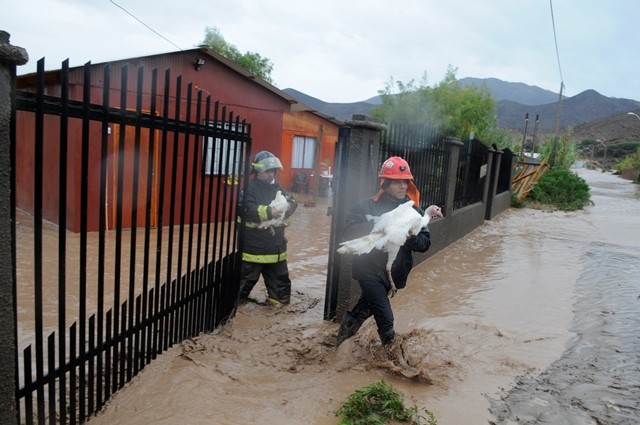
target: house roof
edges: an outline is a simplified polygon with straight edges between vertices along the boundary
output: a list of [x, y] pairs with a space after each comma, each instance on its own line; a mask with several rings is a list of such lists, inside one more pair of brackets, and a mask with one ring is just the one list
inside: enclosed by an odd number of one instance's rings
[[[138, 57], [135, 59], [140, 59], [166, 55], [170, 55], [191, 52], [196, 59], [200, 55], [214, 60], [224, 65], [253, 83], [261, 86], [278, 96], [284, 99], [290, 104], [291, 112], [309, 112], [333, 123], [337, 125], [343, 125], [343, 121], [314, 109], [305, 104], [239, 65], [223, 56], [207, 46], [200, 46], [195, 48], [191, 49], [161, 53]], [[35, 84], [36, 73], [31, 73], [18, 76], [18, 88]], [[45, 81], [56, 81], [59, 74], [59, 70], [51, 70], [45, 72]], [[126, 61], [135, 58], [124, 58], [91, 65], [100, 65], [110, 62], [115, 62]], [[81, 66], [69, 68], [74, 69], [81, 68]]]
[[198, 48], [193, 50], [209, 56], [222, 63], [249, 79], [273, 92], [278, 95], [288, 100], [291, 105], [291, 112], [309, 112], [322, 118], [330, 121], [337, 125], [343, 125], [343, 121], [314, 109], [293, 97], [264, 80], [253, 74], [249, 71], [216, 52], [208, 46], [201, 46]]

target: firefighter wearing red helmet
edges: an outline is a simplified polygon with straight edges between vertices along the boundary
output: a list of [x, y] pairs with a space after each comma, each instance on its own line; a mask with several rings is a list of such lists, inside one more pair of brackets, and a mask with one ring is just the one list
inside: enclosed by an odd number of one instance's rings
[[[353, 308], [344, 313], [337, 336], [336, 346], [355, 334], [367, 318], [373, 315], [376, 322], [379, 337], [383, 345], [387, 346], [393, 343], [395, 336], [393, 313], [388, 295], [391, 289], [386, 269], [387, 253], [382, 250], [375, 248], [368, 253], [352, 257], [351, 269], [353, 278], [358, 281], [362, 293]], [[378, 173], [380, 180], [380, 188], [376, 195], [361, 200], [356, 203], [346, 218], [344, 232], [344, 240], [349, 240], [369, 234], [381, 215], [393, 210], [400, 205], [410, 200], [414, 200], [414, 207], [421, 215], [425, 214], [419, 207], [419, 193], [413, 182], [413, 177], [409, 165], [403, 158], [395, 156], [387, 159], [383, 162]], [[412, 252], [426, 252], [431, 245], [429, 227], [423, 227], [417, 235], [409, 237], [400, 250], [390, 270], [397, 289], [404, 288], [409, 274], [413, 266]]]
[[413, 182], [413, 176], [410, 170], [409, 164], [402, 158], [397, 156], [393, 156], [384, 161], [378, 173], [378, 177], [380, 178], [380, 191], [374, 198], [378, 197], [383, 194], [385, 190], [391, 185], [391, 182], [386, 180], [403, 180], [407, 182], [406, 194], [410, 200], [413, 200], [415, 205], [419, 207], [420, 201], [420, 194]]
[[382, 165], [378, 174], [378, 177], [382, 178], [397, 179], [408, 179], [412, 180], [413, 176], [411, 173], [409, 165], [403, 158], [395, 156], [397, 157], [391, 157], [384, 161]]

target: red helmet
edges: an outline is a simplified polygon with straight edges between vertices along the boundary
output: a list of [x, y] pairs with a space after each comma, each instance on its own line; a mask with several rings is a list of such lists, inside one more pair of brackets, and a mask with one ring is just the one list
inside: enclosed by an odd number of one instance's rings
[[390, 157], [384, 161], [379, 172], [378, 177], [386, 179], [411, 180], [413, 179], [408, 163], [404, 159], [400, 157]]

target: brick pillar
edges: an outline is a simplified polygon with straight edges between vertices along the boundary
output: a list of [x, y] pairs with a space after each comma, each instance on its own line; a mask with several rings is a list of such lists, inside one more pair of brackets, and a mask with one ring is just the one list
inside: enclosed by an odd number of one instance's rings
[[360, 290], [356, 281], [351, 279], [350, 257], [337, 254], [336, 250], [340, 243], [346, 215], [357, 201], [368, 196], [373, 196], [378, 188], [377, 172], [382, 160], [379, 155], [382, 132], [386, 127], [381, 120], [363, 115], [354, 115], [351, 121], [347, 121], [345, 126], [340, 129], [333, 184], [336, 185], [336, 195], [333, 200], [331, 238], [329, 250], [329, 267], [327, 275], [327, 288], [325, 302], [325, 320], [330, 320], [336, 317], [339, 321], [344, 311], [351, 307], [360, 294]]
[[16, 66], [24, 64], [29, 60], [26, 50], [9, 44], [10, 35], [4, 31], [0, 30], [0, 342], [0, 424], [18, 424], [17, 409], [15, 394], [17, 376], [15, 368], [16, 344], [16, 321], [12, 243], [12, 230], [13, 206], [11, 192], [11, 141], [12, 127], [15, 122], [15, 88]]

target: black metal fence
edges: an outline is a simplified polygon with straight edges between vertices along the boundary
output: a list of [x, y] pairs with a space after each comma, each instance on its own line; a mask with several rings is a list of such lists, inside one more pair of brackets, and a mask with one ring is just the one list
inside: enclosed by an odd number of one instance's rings
[[[236, 304], [240, 262], [236, 253], [241, 235], [236, 228], [236, 202], [249, 165], [251, 126], [198, 90], [165, 72], [162, 84], [156, 69], [148, 74], [141, 68], [132, 76], [126, 66], [119, 70], [119, 88], [110, 88], [113, 77], [109, 64], [103, 67], [101, 77], [92, 79], [93, 65], [85, 64], [82, 87], [71, 87], [68, 60], [56, 76], [59, 85], [51, 87], [43, 60], [39, 61], [35, 89], [17, 91], [17, 113], [12, 134], [13, 250], [17, 316], [16, 395], [21, 423], [83, 423], [154, 358], [177, 342], [217, 327], [231, 317]], [[67, 231], [79, 216], [80, 232]], [[136, 87], [131, 90], [127, 87], [132, 80]]]
[[497, 182], [496, 193], [499, 194], [511, 190], [513, 174], [514, 160], [516, 156], [509, 148], [505, 148], [500, 158], [500, 170], [498, 174], [498, 178]]
[[460, 149], [460, 156], [458, 164], [458, 168], [454, 201], [454, 208], [456, 209], [482, 201], [485, 181], [490, 172], [487, 168], [488, 154], [489, 148], [480, 141], [476, 139], [463, 141], [464, 146]]
[[[414, 181], [421, 193], [421, 203], [423, 208], [432, 204], [444, 206], [446, 177], [448, 173], [449, 155], [450, 150], [444, 145], [449, 138], [425, 124], [408, 124], [392, 123], [383, 133], [381, 148], [381, 158], [386, 158], [390, 156], [401, 156], [411, 164]], [[454, 202], [454, 209], [482, 201], [485, 178], [490, 173], [487, 169], [487, 163], [489, 148], [477, 139], [462, 142], [464, 146], [460, 148]]]
[[391, 156], [401, 156], [410, 164], [415, 183], [421, 194], [421, 207], [425, 208], [432, 204], [444, 206], [447, 174], [449, 161], [449, 150], [444, 146], [448, 137], [423, 124], [413, 124], [391, 123], [383, 133], [380, 148], [380, 156], [382, 160]]

